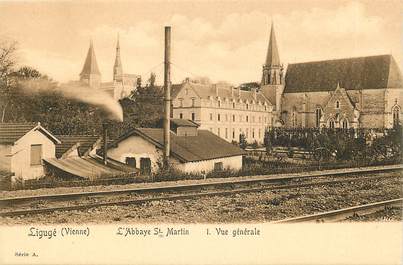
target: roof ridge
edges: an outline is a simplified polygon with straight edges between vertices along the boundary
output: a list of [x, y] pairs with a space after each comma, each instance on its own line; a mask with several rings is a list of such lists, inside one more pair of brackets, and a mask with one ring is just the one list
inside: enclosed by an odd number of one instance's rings
[[391, 54], [380, 54], [382, 55], [378, 55], [360, 56], [353, 57], [335, 58], [322, 60], [308, 61], [293, 63], [289, 63], [288, 66], [290, 65], [307, 64], [312, 63], [327, 62], [334, 61], [349, 60], [360, 59], [378, 57], [393, 57], [393, 55]]

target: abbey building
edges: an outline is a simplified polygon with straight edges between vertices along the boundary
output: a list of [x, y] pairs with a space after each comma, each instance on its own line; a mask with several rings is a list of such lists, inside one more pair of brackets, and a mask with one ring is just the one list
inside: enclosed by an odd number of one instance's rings
[[274, 126], [290, 128], [307, 128], [318, 127], [341, 128], [390, 128], [402, 121], [403, 85], [402, 76], [399, 68], [392, 55], [385, 55], [351, 58], [289, 64], [285, 73], [279, 56], [274, 29], [272, 24], [266, 61], [262, 72], [261, 91], [274, 105], [273, 115], [275, 116]]
[[113, 68], [113, 80], [109, 82], [101, 82], [101, 74], [99, 70], [96, 58], [93, 42], [91, 40], [89, 49], [81, 72], [79, 76], [79, 83], [86, 85], [97, 90], [103, 91], [107, 93], [111, 96], [116, 100], [121, 99], [130, 95], [131, 91], [136, 88], [137, 81], [140, 77], [139, 75], [131, 74], [124, 74], [120, 54], [120, 49], [119, 38], [118, 38], [116, 47], [116, 51], [115, 62]]

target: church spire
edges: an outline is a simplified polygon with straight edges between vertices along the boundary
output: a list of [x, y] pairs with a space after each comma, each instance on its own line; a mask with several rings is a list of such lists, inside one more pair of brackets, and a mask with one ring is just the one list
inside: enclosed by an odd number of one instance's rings
[[89, 86], [94, 87], [98, 87], [100, 84], [101, 74], [99, 70], [96, 58], [92, 40], [91, 38], [90, 45], [83, 68], [80, 74], [80, 80], [86, 82]]
[[119, 33], [117, 37], [116, 54], [115, 61], [113, 69], [113, 80], [116, 81], [122, 81], [122, 76], [123, 72], [120, 55], [120, 50], [119, 37]]
[[278, 51], [276, 38], [274, 28], [274, 24], [272, 21], [271, 27], [269, 44], [266, 59], [266, 65], [269, 66], [280, 66], [280, 60]]
[[282, 81], [283, 69], [282, 64], [281, 66], [280, 59], [277, 44], [274, 27], [274, 23], [272, 21], [271, 25], [270, 36], [266, 59], [263, 69], [262, 80], [261, 85], [279, 85], [283, 83]]

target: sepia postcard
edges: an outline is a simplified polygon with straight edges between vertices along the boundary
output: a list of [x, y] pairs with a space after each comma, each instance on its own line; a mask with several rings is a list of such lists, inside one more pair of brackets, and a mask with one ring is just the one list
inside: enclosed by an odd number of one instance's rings
[[0, 264], [403, 264], [403, 151], [402, 1], [397, 0], [324, 0], [210, 1], [204, 0], [88, 1], [0, 1]]

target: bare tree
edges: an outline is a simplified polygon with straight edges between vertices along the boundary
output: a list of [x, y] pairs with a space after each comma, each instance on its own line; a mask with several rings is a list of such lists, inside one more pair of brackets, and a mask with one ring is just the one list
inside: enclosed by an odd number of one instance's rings
[[13, 41], [2, 40], [0, 43], [0, 98], [1, 118], [1, 122], [4, 122], [5, 113], [9, 103], [10, 94], [12, 93], [12, 88], [15, 84], [14, 80], [13, 75], [17, 61], [16, 56], [17, 47], [17, 43]]

